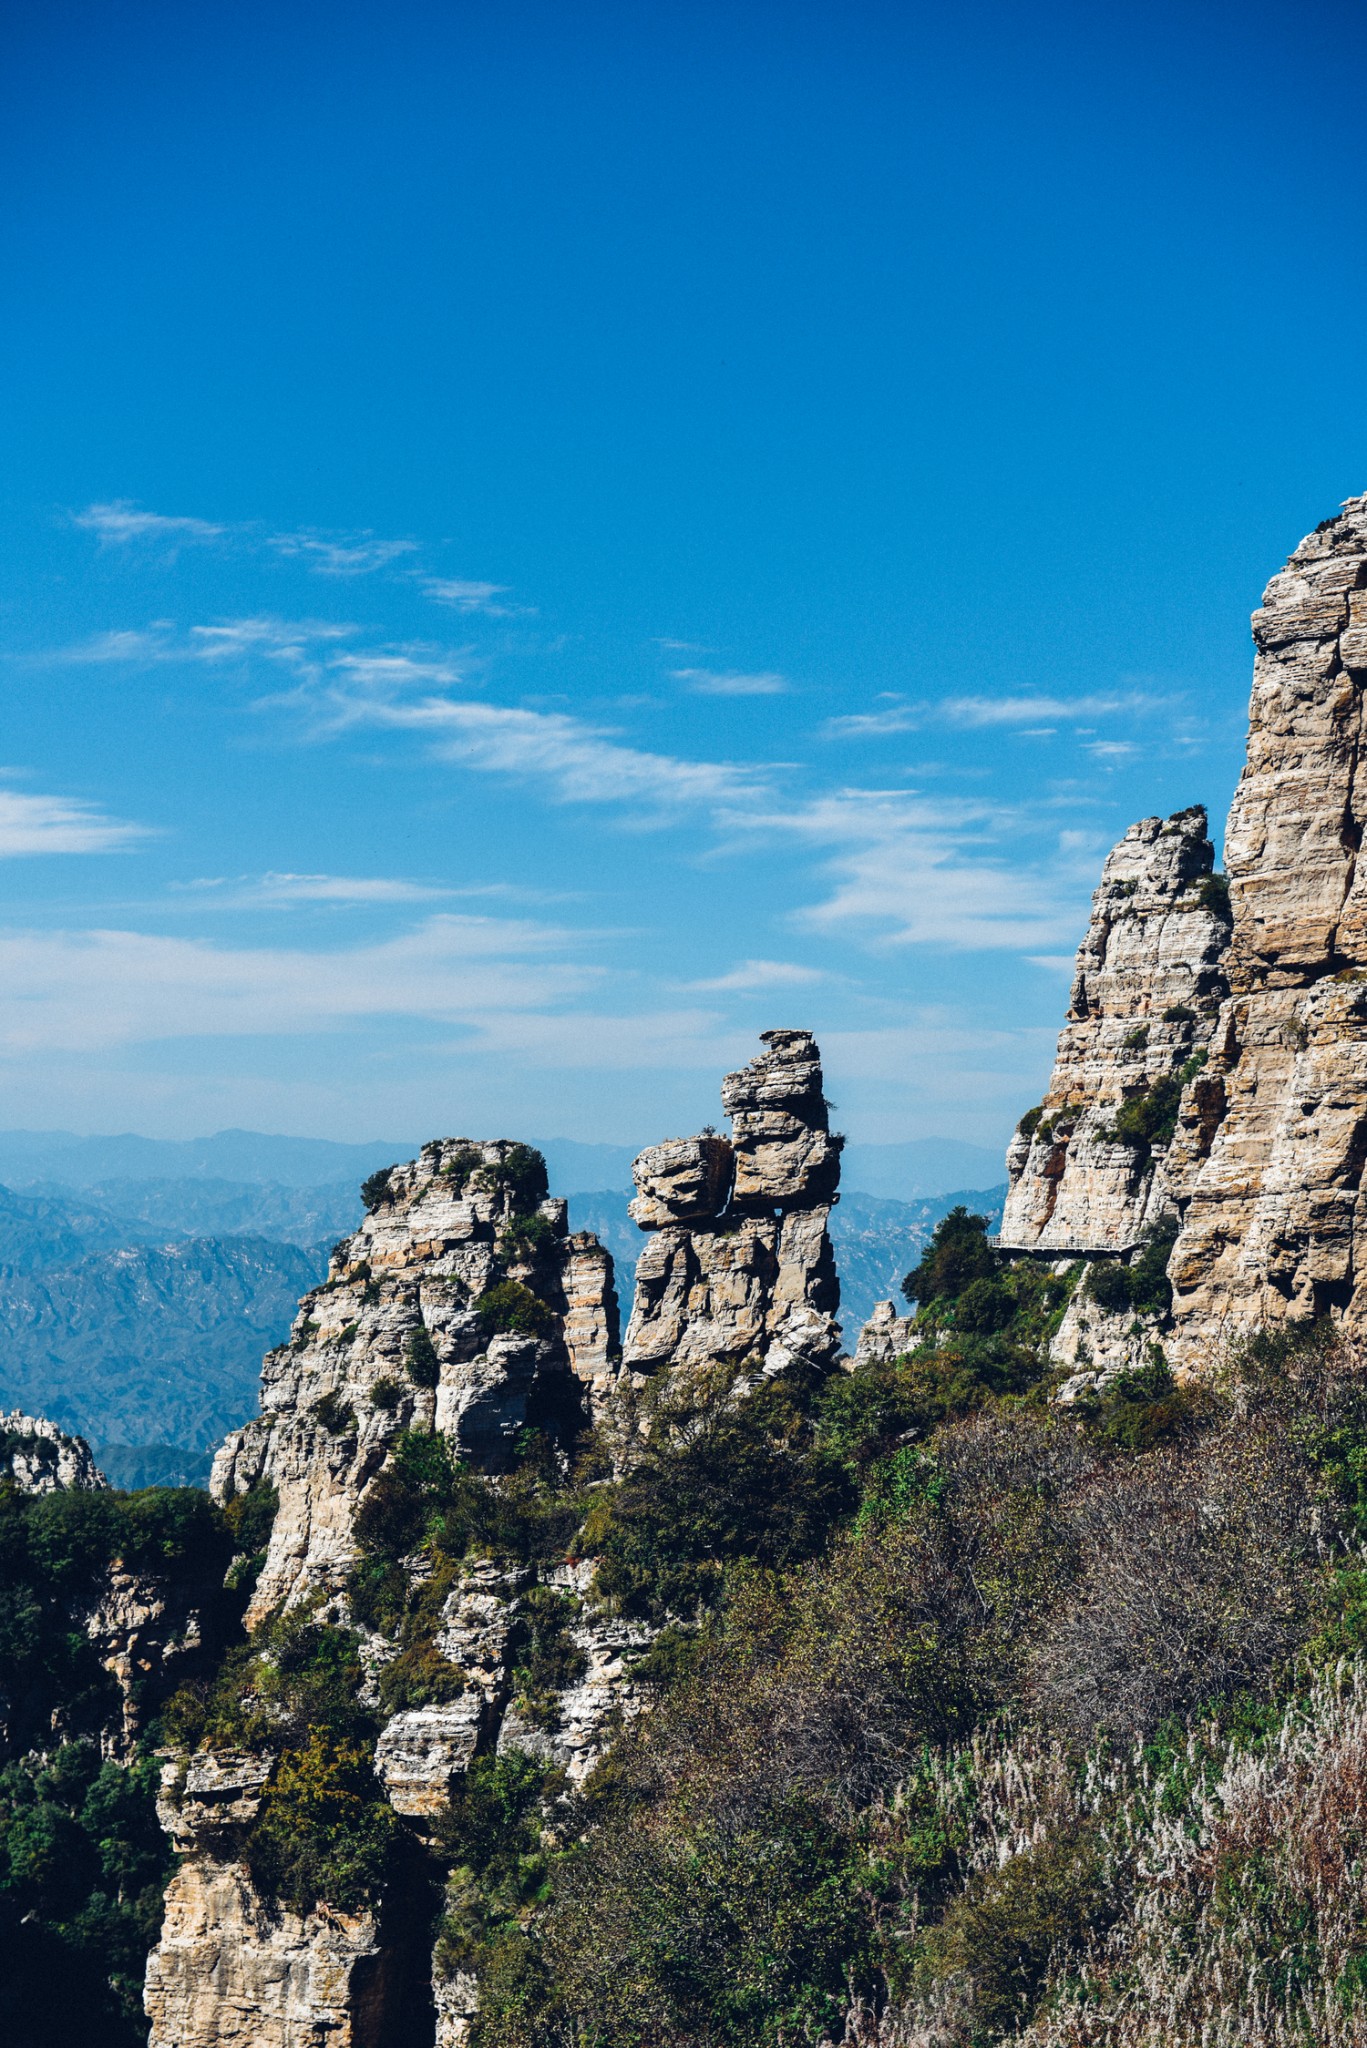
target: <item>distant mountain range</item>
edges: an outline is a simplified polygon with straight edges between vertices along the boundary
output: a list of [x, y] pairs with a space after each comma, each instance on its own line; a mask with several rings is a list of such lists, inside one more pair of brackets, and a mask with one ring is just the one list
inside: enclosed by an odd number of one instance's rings
[[[83, 1189], [114, 1183], [199, 1180], [313, 1189], [359, 1184], [372, 1170], [418, 1152], [420, 1140], [388, 1140], [357, 1144], [230, 1130], [200, 1139], [177, 1141], [125, 1135], [84, 1137], [67, 1132], [0, 1131], [0, 1184], [23, 1189], [42, 1182]], [[842, 1178], [845, 1185], [887, 1199], [912, 1200], [965, 1188], [990, 1186], [1002, 1178], [1002, 1151], [948, 1138], [930, 1138], [889, 1145], [849, 1142], [843, 1155]], [[638, 1147], [553, 1139], [533, 1140], [546, 1157], [553, 1187], [562, 1192], [630, 1186], [632, 1160]]]
[[[262, 1353], [286, 1335], [300, 1295], [324, 1275], [329, 1246], [361, 1221], [360, 1180], [377, 1167], [416, 1153], [417, 1144], [382, 1142], [358, 1146], [229, 1130], [194, 1142], [27, 1132], [0, 1132], [0, 1405], [41, 1413], [91, 1439], [108, 1474], [124, 1485], [203, 1481], [213, 1444], [255, 1410]], [[957, 1164], [999, 1172], [998, 1154], [945, 1139], [898, 1146], [848, 1146], [843, 1159], [845, 1189], [831, 1224], [842, 1281], [842, 1319], [850, 1346], [877, 1299], [894, 1294], [938, 1218], [960, 1199], [997, 1219], [1003, 1188], [971, 1188], [971, 1174], [943, 1177]], [[553, 1139], [542, 1143], [554, 1191], [569, 1194], [571, 1227], [595, 1230], [614, 1255], [624, 1319], [643, 1237], [627, 1215], [632, 1148]], [[939, 1184], [899, 1197], [886, 1191], [921, 1181]]]

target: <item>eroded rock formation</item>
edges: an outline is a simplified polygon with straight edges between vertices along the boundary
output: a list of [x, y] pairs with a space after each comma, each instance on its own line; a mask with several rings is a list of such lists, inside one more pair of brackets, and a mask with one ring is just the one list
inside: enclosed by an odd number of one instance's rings
[[0, 1471], [22, 1494], [37, 1495], [74, 1488], [87, 1490], [107, 1488], [108, 1482], [96, 1465], [93, 1454], [84, 1438], [67, 1434], [46, 1418], [33, 1417], [18, 1411], [0, 1412]]
[[811, 1033], [776, 1029], [760, 1035], [767, 1051], [722, 1083], [722, 1102], [733, 1123], [730, 1141], [709, 1132], [647, 1148], [632, 1168], [638, 1192], [630, 1212], [650, 1236], [637, 1267], [635, 1301], [623, 1348], [624, 1369], [640, 1384], [660, 1370], [695, 1371], [711, 1366], [744, 1366], [771, 1375], [801, 1359], [826, 1370], [839, 1353], [838, 1284], [827, 1224], [838, 1183], [840, 1141], [830, 1133], [819, 1054]]
[[[1208, 1048], [1226, 986], [1223, 964], [1231, 929], [1222, 887], [1213, 880], [1214, 857], [1204, 809], [1198, 806], [1167, 819], [1147, 818], [1132, 826], [1105, 862], [1085, 937], [1079, 949], [1068, 1011], [1047, 1093], [1038, 1111], [1023, 1121], [1006, 1154], [1009, 1187], [1000, 1234], [1003, 1247], [1057, 1252], [1122, 1252], [1135, 1246], [1174, 1209], [1164, 1163], [1183, 1079]], [[1152, 1103], [1148, 1116], [1134, 1111]]]
[[[773, 1031], [760, 1057], [722, 1084], [733, 1136], [667, 1141], [640, 1156], [633, 1214], [651, 1232], [625, 1349], [619, 1349], [612, 1260], [592, 1236], [567, 1233], [565, 1203], [548, 1197], [541, 1158], [524, 1146], [445, 1139], [366, 1185], [367, 1220], [334, 1250], [326, 1283], [304, 1297], [290, 1340], [264, 1361], [261, 1416], [229, 1440], [215, 1463], [212, 1491], [225, 1502], [266, 1481], [278, 1492], [276, 1519], [247, 1618], [251, 1627], [292, 1609], [348, 1623], [360, 1514], [411, 1432], [437, 1434], [496, 1490], [509, 1482], [518, 1434], [530, 1421], [563, 1438], [589, 1413], [611, 1424], [617, 1390], [714, 1363], [773, 1374], [800, 1359], [828, 1367], [838, 1353], [837, 1284], [826, 1223], [838, 1176], [839, 1141], [830, 1135], [817, 1046], [806, 1032]], [[247, 1841], [275, 1760], [266, 1755], [204, 1750], [166, 1771], [163, 1819], [183, 1854], [146, 1984], [152, 2048], [220, 2048], [230, 2040], [293, 2048], [429, 2041], [460, 2048], [475, 2013], [473, 1981], [402, 1950], [423, 1915], [291, 1913], [259, 1895]], [[366, 1694], [382, 1723], [373, 1759], [375, 1777], [415, 1846], [434, 1841], [455, 1789], [476, 1758], [521, 1751], [581, 1784], [616, 1726], [642, 1704], [630, 1665], [657, 1632], [595, 1599], [593, 1558], [501, 1554], [448, 1559], [428, 1606], [431, 1656], [456, 1680], [447, 1695], [379, 1715], [385, 1672], [402, 1647], [377, 1626], [365, 1630]], [[550, 1616], [557, 1646], [553, 1678], [528, 1693], [526, 1647]], [[421, 1592], [433, 1560], [415, 1553], [400, 1564], [411, 1591]]]
[[[339, 1596], [355, 1557], [354, 1525], [357, 1506], [401, 1430], [434, 1427], [484, 1470], [506, 1465], [516, 1433], [532, 1412], [610, 1384], [619, 1344], [611, 1259], [592, 1236], [567, 1233], [565, 1202], [547, 1198], [542, 1163], [525, 1145], [450, 1139], [435, 1142], [369, 1187], [373, 1206], [358, 1231], [335, 1247], [326, 1283], [304, 1297], [288, 1344], [267, 1355], [262, 1371], [262, 1415], [227, 1440], [216, 1460], [210, 1489], [222, 1500], [265, 1478], [276, 1486], [281, 1503], [248, 1623], [313, 1591]], [[491, 1291], [510, 1284], [534, 1299], [521, 1307], [522, 1329], [497, 1327], [520, 1319], [518, 1300], [490, 1307]]]
[[[1105, 863], [1047, 1098], [1012, 1141], [1002, 1245], [1038, 1253], [1122, 1254], [1163, 1227], [1177, 1232], [1168, 1268], [1174, 1303], [1164, 1348], [1177, 1368], [1198, 1374], [1218, 1360], [1227, 1342], [1255, 1328], [1324, 1315], [1360, 1324], [1367, 1314], [1367, 883], [1359, 858], [1367, 807], [1363, 698], [1367, 683], [1367, 498], [1355, 499], [1308, 537], [1268, 586], [1252, 624], [1256, 650], [1246, 762], [1229, 816], [1225, 838], [1227, 914], [1199, 810], [1135, 825]], [[1126, 1346], [1079, 1297], [1054, 1343], [1061, 1362], [1127, 1363]]]

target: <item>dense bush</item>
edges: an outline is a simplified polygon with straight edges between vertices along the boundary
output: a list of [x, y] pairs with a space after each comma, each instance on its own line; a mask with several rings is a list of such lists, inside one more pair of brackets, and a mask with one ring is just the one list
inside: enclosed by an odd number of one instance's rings
[[409, 1337], [405, 1346], [405, 1361], [409, 1376], [415, 1385], [435, 1389], [439, 1380], [439, 1359], [426, 1325], [419, 1324]]
[[0, 1973], [4, 2039], [11, 2048], [137, 2048], [147, 2037], [141, 2006], [145, 1956], [160, 1926], [162, 1891], [172, 1864], [171, 1848], [157, 1820], [154, 1796], [159, 1767], [150, 1759], [126, 1768], [101, 1760], [96, 1744], [81, 1740], [0, 1768]]
[[962, 1205], [958, 1205], [937, 1226], [917, 1265], [902, 1281], [902, 1292], [907, 1301], [924, 1305], [936, 1300], [956, 1300], [976, 1279], [991, 1280], [1002, 1263], [987, 1242], [988, 1219], [971, 1213]]
[[507, 1333], [540, 1337], [549, 1335], [554, 1327], [554, 1318], [546, 1304], [519, 1282], [508, 1279], [495, 1283], [475, 1302], [485, 1336]]
[[1108, 1312], [1165, 1315], [1171, 1306], [1171, 1287], [1167, 1277], [1167, 1269], [1176, 1237], [1176, 1225], [1170, 1225], [1152, 1234], [1144, 1245], [1138, 1258], [1129, 1263], [1098, 1260], [1092, 1265], [1087, 1284], [1087, 1294]]
[[[1071, 1969], [1105, 1969], [1107, 1931], [1125, 1921], [1148, 1780], [1124, 1761], [1135, 1738], [1173, 1759], [1170, 1800], [1190, 1798], [1191, 1731], [1224, 1702], [1250, 1741], [1277, 1725], [1276, 1697], [1312, 1659], [1367, 1642], [1367, 1584], [1349, 1554], [1367, 1478], [1367, 1400], [1354, 1361], [1312, 1339], [1251, 1347], [1228, 1388], [1182, 1404], [1160, 1359], [1138, 1370], [1090, 1416], [1059, 1417], [949, 1361], [944, 1323], [934, 1350], [862, 1369], [809, 1393], [787, 1445], [795, 1464], [839, 1462], [853, 1491], [826, 1524], [824, 1545], [799, 1564], [757, 1562], [769, 1523], [727, 1525], [735, 1547], [710, 1581], [711, 1617], [683, 1657], [673, 1636], [660, 1705], [625, 1731], [592, 1782], [569, 1843], [544, 1869], [545, 1897], [461, 1952], [483, 1979], [482, 2048], [592, 2039], [599, 2048], [777, 2048], [781, 2041], [840, 2037], [853, 1998], [851, 2040], [979, 2045], [1015, 2039], [1065, 1994]], [[710, 1489], [726, 1500], [725, 1468], [747, 1471], [756, 1423], [741, 1400], [665, 1439], [625, 1484], [635, 1595], [663, 1611], [675, 1586], [646, 1563], [681, 1550]], [[711, 1436], [706, 1486], [685, 1486], [673, 1466], [696, 1430]], [[958, 1301], [980, 1282], [1016, 1289], [1025, 1314], [1039, 1283], [960, 1267]], [[1176, 1402], [1181, 1426], [1146, 1436], [1144, 1426]], [[1022, 1717], [1027, 1734], [995, 1736], [1003, 1715]], [[1140, 1803], [1117, 1835], [1111, 1823], [1131, 1792]], [[1298, 1941], [1292, 1900], [1275, 1939]], [[482, 1896], [477, 1875], [464, 1880], [465, 1911]], [[605, 1549], [616, 1506], [598, 1506]]]

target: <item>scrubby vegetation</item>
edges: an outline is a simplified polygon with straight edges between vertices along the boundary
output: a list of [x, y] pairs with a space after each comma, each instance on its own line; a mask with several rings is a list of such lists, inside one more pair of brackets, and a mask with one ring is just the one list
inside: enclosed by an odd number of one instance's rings
[[448, 1848], [455, 1862], [444, 1956], [482, 1980], [481, 2048], [768, 2048], [803, 2040], [924, 2048], [1362, 2040], [1367, 2013], [1367, 1918], [1362, 1908], [1367, 1769], [1367, 1590], [1355, 1548], [1367, 1531], [1367, 1371], [1321, 1333], [1253, 1344], [1199, 1400], [1178, 1392], [1158, 1355], [1083, 1411], [1050, 1408], [1043, 1346], [1077, 1278], [1000, 1260], [980, 1218], [946, 1218], [906, 1286], [917, 1307], [915, 1351], [823, 1384], [715, 1385], [660, 1402], [624, 1480], [591, 1491], [583, 1541], [600, 1557], [597, 1598], [674, 1624], [661, 1637], [656, 1709], [627, 1728], [578, 1800], [528, 1760], [515, 1784], [474, 1779]]
[[[458, 1697], [467, 1680], [437, 1646], [449, 1595], [492, 1563], [519, 1590], [510, 1653], [512, 1701], [529, 1750], [555, 1727], [561, 1697], [586, 1669], [577, 1631], [587, 1610], [660, 1631], [635, 1667], [652, 1711], [625, 1724], [579, 1792], [543, 1758], [513, 1750], [476, 1758], [424, 1853], [444, 1884], [437, 1960], [480, 1981], [476, 2048], [1103, 2048], [1287, 2048], [1367, 2039], [1367, 1358], [1322, 1326], [1250, 1343], [1198, 1395], [1176, 1387], [1158, 1349], [1092, 1399], [1058, 1409], [1046, 1346], [1084, 1273], [1005, 1257], [962, 1207], [943, 1220], [905, 1284], [914, 1311], [907, 1354], [834, 1374], [670, 1376], [623, 1403], [611, 1433], [535, 1416], [497, 1477], [481, 1476], [430, 1431], [402, 1431], [360, 1514], [347, 1626], [307, 1602], [240, 1637], [163, 1708], [159, 1732], [170, 1744], [255, 1748], [272, 1766], [246, 1852], [261, 1892], [293, 1907], [349, 1910], [391, 1894], [416, 1846], [374, 1779], [374, 1739], [388, 1713]], [[265, 1488], [218, 1510], [168, 1497], [59, 1496], [22, 1503], [0, 1493], [6, 1698], [64, 1703], [63, 1741], [0, 1775], [0, 1933], [85, 2004], [87, 2038], [138, 2040], [134, 1989], [167, 1868], [149, 1805], [150, 1764], [110, 1773], [81, 1731], [102, 1713], [101, 1678], [69, 1627], [73, 1604], [114, 1551], [178, 1569], [192, 1556], [237, 1579], [259, 1562], [275, 1503]], [[1161, 1312], [1168, 1242], [1156, 1238], [1131, 1265], [1092, 1266], [1086, 1291], [1115, 1312]], [[380, 1631], [394, 1652], [377, 1663], [365, 1632]]]
[[70, 1490], [31, 1498], [0, 1482], [0, 1753], [11, 1760], [0, 1769], [0, 2033], [17, 2048], [132, 2047], [146, 2037], [140, 1997], [145, 1954], [156, 1932], [172, 1856], [155, 1814], [157, 1699], [145, 1680], [136, 1701], [146, 1735], [129, 1768], [101, 1759], [100, 1734], [123, 1721], [119, 1694], [85, 1623], [116, 1564], [161, 1590], [170, 1605], [193, 1601], [207, 1654], [227, 1639], [242, 1608], [243, 1589], [227, 1570], [235, 1554], [244, 1565], [261, 1535], [261, 1496], [248, 1498], [225, 1516], [199, 1490], [151, 1489], [133, 1494]]

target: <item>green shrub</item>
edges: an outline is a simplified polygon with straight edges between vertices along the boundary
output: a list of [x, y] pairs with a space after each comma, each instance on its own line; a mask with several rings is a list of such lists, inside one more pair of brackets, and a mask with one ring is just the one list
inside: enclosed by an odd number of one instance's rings
[[360, 1189], [360, 1197], [367, 1212], [372, 1213], [378, 1209], [387, 1197], [392, 1173], [395, 1169], [391, 1166], [375, 1171], [364, 1180]]
[[505, 1333], [542, 1337], [554, 1330], [554, 1318], [547, 1305], [520, 1283], [512, 1280], [503, 1280], [488, 1289], [474, 1304], [486, 1337]]
[[421, 1324], [410, 1334], [405, 1347], [405, 1361], [409, 1375], [414, 1384], [422, 1387], [435, 1388], [439, 1380], [440, 1366], [438, 1356], [426, 1326]]
[[93, 1741], [62, 1744], [0, 1769], [0, 1954], [4, 1958], [4, 2038], [16, 2048], [84, 2048], [93, 2041], [105, 2048], [140, 2048], [147, 2038], [141, 1993], [146, 1956], [160, 1929], [162, 1892], [174, 1859], [156, 1816], [155, 1791], [160, 1769], [152, 1759], [139, 1759], [127, 1768], [102, 1760]]
[[1198, 897], [1202, 906], [1223, 920], [1229, 920], [1232, 914], [1229, 881], [1223, 873], [1213, 873], [1203, 878], [1198, 891]]
[[322, 1901], [337, 1911], [353, 1912], [381, 1896], [390, 1869], [398, 1827], [397, 1817], [374, 1776], [370, 1745], [351, 1737], [337, 1737], [325, 1728], [313, 1728], [299, 1747], [285, 1749], [273, 1771], [248, 1838], [248, 1862], [260, 1892], [304, 1914]]
[[535, 1586], [527, 1591], [520, 1601], [510, 1650], [514, 1660], [512, 1678], [519, 1707], [526, 1718], [537, 1726], [554, 1727], [558, 1704], [556, 1696], [577, 1682], [589, 1668], [586, 1654], [573, 1640], [572, 1631], [579, 1612], [579, 1603], [570, 1596], [545, 1586]]
[[1206, 1064], [1207, 1054], [1199, 1050], [1177, 1070], [1148, 1091], [1123, 1103], [1117, 1111], [1111, 1126], [1105, 1134], [1113, 1142], [1127, 1144], [1146, 1160], [1155, 1146], [1166, 1146], [1174, 1135], [1181, 1098], [1185, 1086]]
[[548, 1195], [547, 1169], [543, 1156], [533, 1148], [521, 1143], [513, 1143], [499, 1162], [484, 1165], [475, 1176], [477, 1182], [492, 1192], [509, 1196], [515, 1213], [531, 1213]]
[[1147, 1025], [1141, 1024], [1126, 1034], [1123, 1040], [1124, 1049], [1135, 1050], [1141, 1050], [1147, 1047], [1149, 1034]]
[[1188, 1022], [1195, 1021], [1197, 1011], [1184, 1004], [1177, 1004], [1166, 1007], [1162, 1014], [1163, 1022]]
[[1018, 1133], [1027, 1138], [1031, 1137], [1039, 1123], [1043, 1113], [1043, 1105], [1038, 1105], [1028, 1110], [1020, 1119], [1016, 1127]]
[[1119, 1260], [1094, 1262], [1087, 1278], [1087, 1291], [1090, 1298], [1110, 1314], [1132, 1311], [1141, 1314], [1166, 1315], [1171, 1305], [1172, 1293], [1167, 1271], [1177, 1233], [1176, 1224], [1170, 1223], [1159, 1228], [1146, 1241], [1138, 1257], [1131, 1265]]
[[386, 1413], [393, 1413], [400, 1404], [403, 1394], [403, 1389], [397, 1381], [390, 1377], [385, 1376], [376, 1380], [371, 1389], [371, 1399], [375, 1408]]
[[599, 1557], [597, 1591], [626, 1613], [665, 1616], [697, 1614], [718, 1599], [727, 1567], [744, 1561], [778, 1569], [819, 1553], [836, 1524], [852, 1510], [857, 1497], [847, 1466], [815, 1439], [812, 1424], [791, 1387], [771, 1381], [739, 1401], [717, 1397], [701, 1408], [655, 1416], [650, 1434], [620, 1485], [600, 1491], [588, 1513], [581, 1540], [586, 1553]]
[[459, 1668], [442, 1655], [430, 1640], [413, 1644], [384, 1666], [380, 1676], [378, 1691], [382, 1710], [387, 1716], [401, 1711], [450, 1701], [461, 1696], [465, 1690], [465, 1680]]
[[334, 1390], [323, 1395], [312, 1404], [311, 1413], [320, 1427], [332, 1435], [340, 1435], [354, 1431], [358, 1427], [354, 1408]]
[[1113, 1917], [1096, 1829], [1083, 1825], [1063, 1825], [1008, 1858], [1000, 1867], [973, 1881], [955, 1898], [927, 1941], [923, 1977], [956, 1980], [968, 1989], [963, 2016], [972, 2039], [998, 2039], [1028, 2022], [1051, 1971], [1065, 1971], [1069, 1962]]
[[974, 1280], [993, 1278], [1001, 1261], [987, 1242], [988, 1218], [970, 1213], [964, 1205], [958, 1205], [936, 1226], [917, 1266], [903, 1278], [902, 1293], [908, 1301], [924, 1305], [937, 1300], [955, 1301]]

